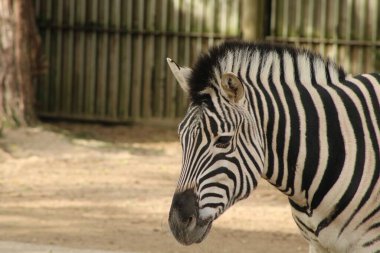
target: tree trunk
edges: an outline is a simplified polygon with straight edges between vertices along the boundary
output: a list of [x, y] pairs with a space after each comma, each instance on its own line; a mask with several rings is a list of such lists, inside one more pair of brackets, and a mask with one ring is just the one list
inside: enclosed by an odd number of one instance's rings
[[32, 0], [0, 0], [0, 128], [3, 126], [19, 126], [32, 125], [37, 121], [34, 109], [34, 99], [35, 95], [33, 82], [34, 76], [39, 67], [40, 38], [37, 29], [34, 10]]

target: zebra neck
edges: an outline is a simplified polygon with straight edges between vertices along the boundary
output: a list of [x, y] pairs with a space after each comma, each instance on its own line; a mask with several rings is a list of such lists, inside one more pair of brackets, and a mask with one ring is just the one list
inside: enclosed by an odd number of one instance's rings
[[286, 57], [280, 58], [276, 53], [268, 54], [261, 58], [258, 52], [252, 56], [252, 61], [248, 64], [246, 73], [242, 73], [242, 77], [247, 85], [247, 92], [251, 113], [255, 119], [262, 137], [264, 144], [264, 166], [262, 169], [262, 177], [281, 191], [293, 199], [298, 205], [303, 206], [306, 202], [306, 196], [301, 192], [296, 192], [294, 185], [301, 179], [297, 177], [296, 170], [297, 158], [299, 154], [299, 139], [294, 136], [300, 136], [299, 128], [300, 126], [296, 105], [290, 101], [289, 96], [292, 92], [284, 73], [285, 73], [284, 61], [286, 61]]

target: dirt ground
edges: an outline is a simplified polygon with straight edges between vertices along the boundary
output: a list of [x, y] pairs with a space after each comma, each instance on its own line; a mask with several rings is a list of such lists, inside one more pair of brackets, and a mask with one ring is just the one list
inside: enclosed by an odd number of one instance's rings
[[167, 220], [171, 199], [180, 169], [181, 152], [174, 129], [155, 128], [139, 126], [126, 127], [120, 126], [84, 125], [62, 123], [34, 128], [14, 130], [6, 130], [0, 140], [0, 241], [13, 241], [57, 245], [66, 247], [111, 250], [134, 252], [155, 252], [159, 253], [184, 252], [307, 252], [307, 245], [304, 239], [300, 236], [292, 219], [286, 198], [263, 181], [250, 198], [237, 204], [230, 209], [215, 222], [209, 235], [203, 243], [186, 247], [177, 243], [168, 228]]

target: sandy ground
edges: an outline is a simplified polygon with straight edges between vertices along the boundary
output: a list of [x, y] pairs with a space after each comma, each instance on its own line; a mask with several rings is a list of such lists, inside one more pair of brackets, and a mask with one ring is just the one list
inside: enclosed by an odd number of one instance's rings
[[186, 247], [177, 243], [170, 233], [167, 222], [168, 211], [180, 168], [180, 147], [174, 130], [156, 129], [145, 127], [118, 127], [91, 125], [58, 124], [34, 128], [5, 131], [0, 140], [0, 241], [11, 241], [55, 245], [63, 247], [134, 252], [279, 252], [307, 252], [307, 244], [299, 234], [292, 220], [286, 198], [275, 191], [264, 181], [250, 198], [235, 205], [216, 221], [209, 235], [203, 243]]

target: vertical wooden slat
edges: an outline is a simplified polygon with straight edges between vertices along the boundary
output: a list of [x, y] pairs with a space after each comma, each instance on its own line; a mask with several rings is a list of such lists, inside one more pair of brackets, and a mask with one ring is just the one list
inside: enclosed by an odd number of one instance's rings
[[[108, 59], [109, 50], [108, 52], [109, 33], [103, 32], [97, 35], [97, 71], [93, 74], [97, 76], [96, 78], [96, 114], [104, 118], [106, 117], [107, 105], [107, 88], [110, 84], [108, 78], [108, 72], [109, 68]], [[99, 27], [101, 27], [105, 29], [109, 29], [110, 12], [109, 7], [109, 0], [98, 0], [98, 16], [97, 18]]]
[[[373, 17], [374, 13], [376, 15], [373, 10], [374, 5], [372, 0], [366, 0], [366, 8], [365, 12], [369, 14], [365, 16], [365, 29], [364, 40], [371, 42], [373, 42], [373, 30], [372, 32], [374, 19]], [[363, 72], [367, 73], [372, 71], [371, 66], [375, 65], [374, 64], [374, 59], [373, 55], [376, 51], [376, 48], [373, 48], [372, 44], [364, 47], [363, 54], [364, 54], [363, 59], [364, 60], [363, 64]]]
[[297, 29], [297, 16], [300, 16], [300, 13], [297, 13], [297, 8], [299, 8], [298, 4], [298, 0], [288, 1], [287, 16], [288, 14], [288, 24], [287, 31], [288, 35], [287, 36], [291, 38], [294, 38], [298, 36]]
[[[313, 35], [314, 19], [314, 0], [309, 0], [308, 5], [307, 25], [306, 34], [307, 38], [312, 39]], [[308, 48], [312, 48], [312, 44], [307, 44]]]
[[[152, 92], [154, 65], [155, 53], [154, 49], [155, 39], [153, 35], [151, 35], [146, 37], [145, 41], [144, 66], [144, 73], [143, 94], [142, 101], [143, 106], [142, 111], [143, 109], [142, 115], [144, 118], [148, 118], [152, 116], [152, 96], [153, 96]], [[145, 30], [152, 32], [155, 30], [155, 20], [156, 0], [147, 0], [146, 13], [145, 17], [146, 23]]]
[[[74, 115], [80, 115], [83, 111], [84, 105], [83, 100], [84, 94], [85, 70], [84, 72], [85, 55], [85, 33], [76, 30], [75, 34], [74, 55], [75, 53], [74, 61], [74, 65], [73, 96], [73, 107], [72, 112], [73, 110]], [[79, 26], [83, 26], [85, 24], [86, 16], [86, 0], [75, 0], [75, 25]]]
[[[227, 10], [228, 12], [227, 5], [227, 1], [222, 0], [224, 1], [219, 1], [220, 7], [219, 12], [220, 10], [220, 21], [219, 19], [220, 25], [220, 33], [222, 36], [227, 34], [227, 17], [228, 15]], [[196, 11], [198, 11], [197, 9]]]
[[[56, 45], [55, 52], [53, 55], [51, 63], [52, 63], [54, 67], [53, 78], [54, 78], [53, 83], [54, 88], [52, 96], [52, 100], [53, 106], [52, 111], [59, 114], [61, 107], [61, 96], [60, 91], [62, 72], [61, 73], [62, 63], [62, 30], [57, 30], [55, 35], [56, 35], [55, 41]], [[63, 14], [63, 10], [62, 6], [63, 4], [63, 0], [56, 0], [53, 8], [56, 12], [56, 16], [55, 23], [58, 27], [62, 25]]]
[[[117, 118], [118, 93], [119, 83], [119, 66], [120, 44], [120, 33], [114, 33], [110, 34], [109, 53], [109, 63], [108, 65], [109, 71], [107, 99], [107, 114], [110, 118], [115, 119]], [[121, 0], [111, 0], [110, 15], [111, 21], [110, 23], [112, 28], [116, 29], [120, 29], [121, 15]]]
[[282, 26], [281, 29], [282, 31], [281, 36], [285, 38], [288, 37], [289, 33], [288, 34], [289, 22], [289, 1], [287, 0], [283, 0], [283, 7], [284, 5], [283, 12]]
[[[173, 78], [172, 96], [171, 107], [171, 117], [175, 118], [183, 114], [183, 108], [186, 103], [186, 98], [184, 92], [176, 82]], [[185, 17], [183, 14], [184, 10], [183, 9], [183, 4], [184, 0], [175, 0], [174, 3], [174, 8], [175, 12], [173, 16], [173, 19], [177, 24], [172, 27], [175, 32], [179, 32], [184, 31], [185, 27]], [[185, 53], [184, 42], [185, 40], [176, 36], [173, 41], [173, 57], [180, 65], [184, 65], [184, 60], [186, 52]], [[169, 73], [169, 76], [172, 76], [172, 73]]]
[[[326, 5], [327, 7], [326, 0], [320, 0], [320, 31], [319, 38], [323, 40], [324, 39], [326, 38], [326, 23], [327, 25], [326, 19], [328, 18], [327, 14], [327, 10]], [[325, 53], [325, 43], [321, 43], [320, 48], [319, 46], [319, 51], [323, 56]]]
[[[119, 107], [119, 116], [121, 120], [125, 120], [129, 118], [131, 89], [132, 63], [133, 59], [132, 54], [132, 35], [129, 33], [122, 35], [121, 42], [121, 65], [120, 80]], [[120, 3], [122, 4], [121, 10], [125, 11], [125, 15], [122, 16], [121, 26], [128, 31], [132, 30], [132, 22], [133, 4], [133, 0], [124, 0]]]
[[[164, 117], [164, 92], [166, 77], [166, 69], [167, 67], [165, 63], [166, 53], [166, 40], [165, 36], [160, 36], [157, 42], [155, 51], [157, 52], [155, 62], [155, 84], [154, 91], [155, 97], [154, 105], [155, 111], [154, 115], [157, 117]], [[167, 16], [168, 0], [160, 0], [159, 11], [160, 15], [157, 15], [157, 22], [159, 25], [159, 31], [166, 31], [167, 27]]]
[[[353, 0], [347, 0], [347, 13], [346, 11], [347, 19], [347, 24], [345, 34], [345, 38], [346, 40], [350, 40], [351, 39], [352, 21]], [[347, 44], [345, 54], [347, 58], [346, 62], [345, 60], [346, 70], [350, 73], [352, 70], [351, 62], [349, 59], [351, 56], [351, 47], [348, 45]]]
[[[302, 14], [302, 4], [301, 0], [296, 0], [295, 10], [294, 11], [296, 12], [292, 15], [295, 15], [295, 36], [298, 38], [302, 36], [301, 26]], [[299, 46], [299, 42], [297, 40], [296, 42], [296, 46]]]
[[280, 1], [277, 1], [276, 8], [276, 28], [275, 36], [277, 36], [282, 37], [283, 33], [283, 28], [284, 16], [283, 18], [284, 10], [285, 6], [283, 1], [282, 0], [278, 0]]
[[[374, 42], [376, 41], [379, 33], [378, 32], [378, 27], [379, 29], [378, 23], [380, 19], [379, 20], [378, 14], [380, 10], [380, 5], [377, 0], [370, 0], [369, 8], [370, 8], [372, 16], [371, 21], [371, 41]], [[379, 62], [380, 56], [380, 52], [379, 47], [373, 46], [368, 50], [370, 50], [371, 58], [371, 63], [370, 70], [367, 72], [376, 72], [380, 71], [380, 60]]]
[[[358, 22], [358, 30], [359, 28], [358, 35], [358, 39], [362, 41], [365, 39], [365, 16], [368, 0], [361, 1], [357, 2], [358, 7], [359, 11], [358, 19], [360, 19], [355, 22]], [[365, 59], [364, 48], [363, 46], [359, 47], [358, 48], [358, 64], [356, 72], [356, 74], [363, 73], [364, 67], [363, 69]]]
[[277, 31], [276, 33], [277, 25], [277, 14], [276, 16], [277, 10], [277, 0], [270, 0], [272, 1], [271, 5], [271, 9], [270, 26], [270, 34], [273, 36], [277, 36]]
[[[189, 33], [191, 30], [191, 4], [190, 0], [182, 0], [180, 8], [182, 16], [180, 16], [181, 22], [180, 32]], [[185, 66], [191, 66], [190, 57], [190, 39], [187, 35], [186, 37], [180, 39], [178, 57], [178, 59], [173, 59], [178, 61], [179, 64]], [[176, 84], [177, 104], [177, 116], [181, 116], [185, 112], [187, 105], [187, 100], [188, 100], [187, 96], [182, 89], [178, 84]], [[214, 32], [215, 27], [214, 22], [215, 15], [211, 15], [210, 18], [213, 20], [209, 22], [210, 31]], [[211, 0], [207, 3], [215, 4], [215, 0]], [[209, 42], [210, 44], [210, 39]]]
[[[69, 29], [68, 31], [64, 33], [63, 42], [63, 55], [62, 53], [63, 60], [63, 64], [62, 73], [64, 73], [62, 77], [62, 88], [61, 86], [62, 94], [62, 112], [65, 114], [70, 114], [72, 109], [72, 96], [73, 74], [73, 62], [74, 34], [73, 30]], [[64, 9], [63, 16], [65, 25], [72, 27], [74, 26], [75, 10], [75, 0], [66, 0], [63, 5]]]
[[[143, 64], [143, 37], [140, 33], [134, 36], [133, 43], [133, 56], [134, 62], [133, 60], [132, 83], [133, 83], [132, 88], [132, 95], [131, 100], [132, 108], [131, 115], [133, 119], [138, 119], [141, 115], [141, 108], [142, 80], [142, 76], [143, 72], [141, 67]], [[134, 9], [135, 21], [133, 28], [139, 31], [143, 31], [144, 9], [145, 1], [138, 1], [137, 8], [138, 9]]]
[[[361, 31], [359, 31], [360, 25], [361, 27], [360, 22], [357, 18], [360, 14], [360, 9], [359, 4], [357, 0], [353, 0], [353, 5], [351, 29], [351, 40], [358, 40], [360, 36]], [[360, 62], [359, 64], [360, 59], [361, 61], [359, 54], [360, 49], [357, 45], [353, 45], [351, 48], [351, 56], [350, 54], [351, 59], [355, 59], [355, 61], [350, 61], [351, 67], [351, 71], [349, 71], [353, 74], [357, 73]]]
[[[378, 72], [380, 69], [380, 47], [378, 46], [376, 46], [376, 51], [375, 53], [376, 57], [374, 69]], [[379, 41], [380, 39], [380, 18], [377, 17], [376, 27], [373, 29], [375, 29], [374, 36], [375, 36], [377, 41]], [[377, 6], [377, 10], [379, 14], [380, 12], [380, 5], [378, 2]]]
[[[228, 23], [228, 28], [227, 32], [229, 36], [237, 35], [238, 24], [239, 16], [239, 7], [240, 1], [238, 0], [228, 2], [230, 3], [230, 7], [228, 11], [229, 12], [230, 12]], [[205, 12], [203, 16], [207, 15], [205, 14]]]
[[[205, 20], [204, 31], [210, 33], [215, 33], [215, 25], [214, 21], [215, 15], [214, 16], [215, 8], [215, 0], [210, 0], [206, 2]], [[214, 40], [212, 37], [208, 39], [208, 45], [209, 47], [213, 45]]]
[[[192, 17], [192, 23], [191, 32], [200, 33], [202, 33], [202, 27], [203, 22], [202, 18], [198, 18], [203, 16], [203, 11], [204, 7], [202, 1], [198, 0], [192, 0], [192, 14], [191, 19]], [[221, 17], [220, 21], [221, 25], [221, 35], [223, 36], [227, 34], [227, 1], [223, 1], [219, 4], [221, 4]], [[192, 38], [191, 45], [192, 43], [192, 63], [197, 58], [199, 54], [202, 50], [202, 39], [198, 37], [199, 38]]]
[[[86, 52], [85, 75], [85, 83], [84, 104], [85, 108], [84, 113], [86, 116], [90, 116], [94, 115], [95, 111], [95, 99], [96, 79], [96, 75], [93, 73], [96, 73], [96, 63], [97, 59], [96, 56], [97, 32], [92, 32], [86, 36]], [[92, 0], [91, 1], [87, 1], [86, 22], [88, 26], [97, 25], [98, 7], [98, 0]]]
[[[364, 33], [364, 37], [363, 39], [367, 41], [371, 41], [373, 40], [372, 33], [373, 10], [371, 9], [374, 7], [373, 4], [371, 0], [366, 0], [366, 4], [365, 11], [367, 13], [364, 18], [364, 25], [365, 29]], [[370, 51], [375, 52], [375, 48], [374, 50], [373, 47], [369, 46], [365, 46], [364, 48], [363, 46], [363, 67], [361, 71], [361, 73], [366, 73], [370, 71], [371, 71], [371, 67], [374, 63], [373, 59], [374, 59], [371, 53], [372, 52]]]
[[[73, 91], [76, 87], [73, 86], [74, 80], [74, 61], [75, 56], [74, 52], [75, 42], [75, 35], [73, 30], [71, 30], [69, 34], [69, 48], [68, 50], [70, 55], [69, 58], [69, 62], [68, 73], [70, 81], [69, 87], [68, 89], [68, 93], [70, 97], [69, 105], [68, 109], [69, 113], [72, 113], [73, 109]], [[70, 16], [69, 25], [74, 28], [75, 22], [75, 0], [71, 0], [70, 3]]]
[[[314, 3], [313, 14], [313, 28], [312, 26], [313, 33], [312, 38], [320, 39], [322, 35], [322, 31], [323, 29], [321, 26], [324, 21], [320, 20], [322, 19], [322, 7], [321, 0], [314, 0], [313, 3]], [[321, 53], [321, 49], [323, 48], [322, 43], [312, 43], [311, 48], [314, 52]]]
[[[337, 38], [340, 40], [345, 40], [346, 38], [346, 32], [348, 24], [347, 21], [347, 9], [348, 5], [347, 0], [341, 2], [340, 1], [338, 6], [339, 10], [339, 19], [337, 27]], [[338, 51], [337, 60], [338, 64], [339, 64], [344, 67], [344, 68], [347, 72], [347, 58], [348, 58], [346, 54], [347, 51], [345, 46], [341, 44], [339, 45], [338, 46]]]
[[[340, 2], [338, 1], [333, 1], [333, 3], [331, 7], [332, 9], [331, 13], [332, 13], [330, 20], [331, 20], [329, 24], [329, 38], [331, 38], [336, 41], [337, 40], [339, 39], [339, 18], [340, 6]], [[338, 44], [336, 43], [334, 43], [331, 53], [328, 56], [335, 60], [336, 62], [338, 58]]]
[[[62, 74], [61, 79], [59, 83], [59, 93], [61, 98], [59, 106], [59, 111], [63, 114], [67, 113], [66, 108], [67, 110], [68, 104], [68, 96], [67, 92], [68, 76], [65, 74], [67, 70], [68, 66], [68, 44], [69, 46], [68, 37], [68, 31], [70, 30], [63, 30], [62, 28], [61, 32], [62, 36], [62, 43], [61, 52], [62, 50], [61, 59], [61, 66], [60, 71]], [[62, 20], [61, 25], [63, 26], [67, 26], [69, 22], [69, 1], [65, 1], [63, 0], [61, 5], [62, 9], [61, 11], [62, 13]]]
[[[191, 0], [184, 0], [183, 7], [183, 9], [185, 13], [185, 33], [190, 33], [191, 31]], [[184, 58], [184, 63], [182, 63], [186, 66], [190, 66], [191, 64], [191, 60], [190, 56], [191, 52], [190, 45], [190, 38], [187, 36], [185, 39], [185, 44], [184, 49], [185, 47]]]
[[[175, 115], [175, 107], [176, 81], [168, 67], [166, 71], [167, 78], [165, 94], [165, 115], [170, 118], [173, 118]], [[170, 12], [169, 28], [168, 26], [170, 32], [177, 33], [179, 30], [179, 10], [180, 4], [179, 0], [171, 0], [169, 5], [170, 9], [169, 14]], [[178, 36], [172, 36], [168, 43], [167, 48], [168, 56], [173, 59], [177, 60], [178, 56]]]

